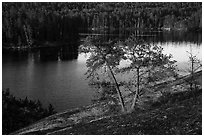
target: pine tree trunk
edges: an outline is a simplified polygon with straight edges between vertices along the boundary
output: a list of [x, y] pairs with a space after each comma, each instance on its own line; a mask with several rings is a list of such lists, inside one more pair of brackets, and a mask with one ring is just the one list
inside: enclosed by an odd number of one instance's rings
[[[110, 71], [114, 81], [117, 91], [117, 92], [120, 102], [122, 110], [122, 112], [125, 112], [126, 111], [125, 106], [124, 100], [123, 99], [122, 94], [120, 90], [119, 85], [112, 70], [112, 69], [109, 64], [108, 61], [107, 61], [105, 56], [103, 56], [103, 54], [104, 53], [100, 53], [103, 57], [103, 58], [106, 63], [108, 68]], [[95, 46], [100, 50], [98, 51], [102, 51], [99, 46]]]
[[119, 99], [121, 104], [122, 112], [123, 112], [127, 111], [125, 110], [125, 106], [123, 98], [120, 90], [119, 85], [112, 70], [110, 66], [109, 66], [107, 62], [107, 65], [110, 71], [116, 86], [117, 91]]
[[191, 76], [190, 85], [190, 89], [193, 95], [193, 96], [195, 100], [194, 88], [193, 90], [194, 78], [194, 59], [192, 53], [191, 54]]
[[131, 108], [131, 110], [134, 110], [135, 105], [137, 100], [139, 96], [139, 92], [140, 88], [139, 85], [140, 83], [139, 79], [140, 77], [139, 72], [139, 68], [137, 68], [137, 90], [135, 94]]

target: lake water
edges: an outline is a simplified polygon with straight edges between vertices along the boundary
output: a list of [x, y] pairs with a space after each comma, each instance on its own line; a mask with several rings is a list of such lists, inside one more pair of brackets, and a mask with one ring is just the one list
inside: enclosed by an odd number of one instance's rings
[[[50, 55], [54, 58], [50, 60], [45, 58], [39, 50], [34, 52], [18, 53], [7, 53], [3, 54], [2, 63], [2, 88], [4, 89], [9, 88], [11, 93], [20, 98], [25, 98], [26, 96], [30, 99], [39, 100], [46, 106], [51, 103], [57, 111], [64, 111], [64, 110], [87, 105], [91, 104], [93, 99], [96, 94], [95, 91], [96, 89], [89, 87], [88, 82], [84, 73], [87, 71], [86, 64], [87, 55], [83, 54], [79, 54], [72, 58], [68, 57], [63, 54], [60, 54], [60, 58], [58, 51], [54, 56]], [[187, 34], [171, 33], [161, 33], [154, 35], [154, 37], [149, 39], [152, 43], [160, 45], [164, 48], [164, 53], [171, 53], [176, 61], [181, 74], [185, 74], [188, 66], [188, 55], [187, 51], [192, 51], [200, 59], [202, 59], [202, 40], [201, 34]]]

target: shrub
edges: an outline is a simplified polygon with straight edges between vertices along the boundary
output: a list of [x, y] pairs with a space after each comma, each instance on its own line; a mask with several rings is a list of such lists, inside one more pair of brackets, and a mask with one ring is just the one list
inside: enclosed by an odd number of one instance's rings
[[42, 107], [42, 105], [40, 101], [39, 100], [37, 101], [28, 100], [27, 97], [24, 99], [19, 99], [14, 96], [11, 93], [10, 95], [9, 89], [6, 89], [6, 91], [3, 91], [2, 96], [2, 133], [4, 134], [8, 134], [26, 126], [43, 118], [53, 114], [56, 113], [54, 110], [53, 106], [50, 104], [48, 108], [48, 109]]

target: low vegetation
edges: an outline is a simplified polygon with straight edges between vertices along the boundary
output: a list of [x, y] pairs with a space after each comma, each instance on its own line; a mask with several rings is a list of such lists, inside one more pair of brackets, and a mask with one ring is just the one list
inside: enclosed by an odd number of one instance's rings
[[43, 118], [53, 114], [56, 113], [54, 110], [53, 106], [50, 104], [48, 108], [44, 108], [39, 100], [37, 101], [28, 100], [27, 97], [24, 99], [19, 99], [14, 96], [11, 94], [10, 93], [8, 88], [6, 91], [3, 91], [2, 96], [2, 133], [4, 134], [8, 134], [14, 131], [22, 128]]

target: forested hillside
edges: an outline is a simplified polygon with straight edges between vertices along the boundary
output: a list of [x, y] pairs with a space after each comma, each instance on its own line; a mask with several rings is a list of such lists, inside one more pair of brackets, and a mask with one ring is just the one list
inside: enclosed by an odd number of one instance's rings
[[4, 2], [2, 5], [2, 19], [3, 45], [21, 46], [25, 46], [31, 47], [37, 43], [48, 41], [50, 42], [59, 41], [66, 41], [75, 40], [79, 32], [83, 33], [89, 30], [95, 31], [98, 30], [105, 30], [109, 31], [113, 30], [134, 29], [162, 30], [160, 29], [183, 30], [201, 30], [202, 26], [202, 3], [139, 3], [128, 3], [124, 2], [116, 3], [60, 3], [39, 3], [35, 2], [31, 3], [8, 3]]

